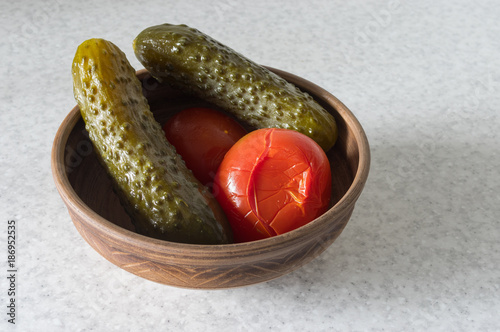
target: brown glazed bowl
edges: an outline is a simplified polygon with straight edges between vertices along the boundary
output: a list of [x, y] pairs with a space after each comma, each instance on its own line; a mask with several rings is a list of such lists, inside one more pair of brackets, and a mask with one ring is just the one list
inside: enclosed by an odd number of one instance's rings
[[[288, 233], [271, 238], [252, 242], [222, 245], [197, 245], [169, 242], [151, 238], [135, 233], [133, 225], [113, 192], [109, 179], [97, 160], [86, 132], [78, 107], [74, 107], [62, 123], [54, 140], [52, 154], [52, 171], [56, 186], [68, 210], [74, 225], [86, 242], [109, 261], [121, 268], [144, 278], [160, 283], [183, 288], [216, 289], [244, 286], [274, 279], [290, 272], [311, 261], [320, 254], [339, 236], [349, 220], [367, 179], [370, 161], [369, 145], [363, 129], [353, 114], [336, 97], [314, 84], [282, 70], [270, 69], [309, 93], [335, 117], [339, 128], [339, 137], [335, 146], [327, 153], [332, 168], [332, 193], [331, 208], [321, 216], [304, 226]], [[192, 106], [208, 106], [205, 102], [159, 83], [144, 69], [136, 72], [143, 85], [143, 90], [158, 121], [163, 124], [173, 112]]]

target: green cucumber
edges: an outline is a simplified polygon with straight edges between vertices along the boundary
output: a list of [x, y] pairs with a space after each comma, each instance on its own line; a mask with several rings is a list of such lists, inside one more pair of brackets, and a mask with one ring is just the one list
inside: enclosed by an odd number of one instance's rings
[[72, 67], [74, 94], [98, 158], [110, 176], [122, 204], [132, 220], [138, 233], [148, 236], [169, 241], [202, 244], [220, 244], [232, 242], [231, 231], [224, 214], [207, 188], [197, 181], [173, 147], [166, 139], [160, 125], [154, 118], [147, 101], [142, 92], [141, 84], [125, 55], [115, 44], [102, 39], [91, 39], [82, 43], [77, 50]]
[[255, 128], [277, 127], [296, 130], [312, 138], [327, 152], [337, 140], [337, 127], [334, 117], [310, 96], [266, 68], [255, 63], [197, 30], [184, 25], [163, 24], [145, 29], [135, 39], [133, 44], [135, 55], [148, 71], [159, 81], [168, 81], [222, 108], [232, 114], [244, 123]]

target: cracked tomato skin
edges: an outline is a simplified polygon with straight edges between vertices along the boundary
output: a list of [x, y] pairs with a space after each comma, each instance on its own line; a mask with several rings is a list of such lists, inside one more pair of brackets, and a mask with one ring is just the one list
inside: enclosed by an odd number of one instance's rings
[[304, 225], [321, 215], [328, 209], [331, 195], [331, 172], [328, 158], [320, 146], [310, 138], [293, 130], [273, 128], [268, 128], [252, 131], [237, 142], [226, 154], [215, 176], [213, 190], [214, 195], [225, 212], [233, 230], [235, 242], [245, 242], [257, 240], [285, 233]]
[[194, 107], [185, 109], [175, 115], [167, 121], [163, 127], [167, 139], [176, 149], [177, 153], [181, 155], [187, 166], [193, 173], [198, 180], [205, 185], [211, 186], [216, 172], [224, 156], [234, 143], [235, 143], [248, 132], [236, 120], [221, 112], [210, 108], [200, 107]]

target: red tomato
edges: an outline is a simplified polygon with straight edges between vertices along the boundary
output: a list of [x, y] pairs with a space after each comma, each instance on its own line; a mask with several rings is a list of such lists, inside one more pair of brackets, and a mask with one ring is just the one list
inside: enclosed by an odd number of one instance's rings
[[296, 131], [284, 129], [268, 128], [251, 132], [238, 141], [227, 153], [216, 174], [214, 184], [214, 194], [227, 216], [233, 230], [235, 242], [246, 242], [265, 238], [285, 233], [306, 224], [321, 215], [328, 209], [331, 192], [331, 173], [329, 161], [321, 147], [310, 138]]
[[183, 158], [187, 166], [199, 181], [206, 185], [211, 185], [217, 169], [225, 154], [234, 143], [248, 132], [237, 122], [232, 118], [219, 111], [207, 108], [188, 108], [174, 115], [163, 127], [168, 141], [175, 146], [176, 150]]

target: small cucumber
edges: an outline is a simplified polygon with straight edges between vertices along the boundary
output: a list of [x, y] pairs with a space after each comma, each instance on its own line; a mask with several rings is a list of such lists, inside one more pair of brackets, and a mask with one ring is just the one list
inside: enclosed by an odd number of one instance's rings
[[88, 132], [98, 157], [110, 176], [122, 204], [132, 219], [138, 232], [148, 236], [169, 241], [202, 244], [219, 244], [231, 242], [232, 234], [224, 214], [213, 197], [194, 177], [174, 148], [166, 139], [160, 125], [154, 118], [147, 101], [142, 92], [141, 84], [125, 55], [115, 44], [102, 39], [91, 39], [84, 42], [78, 47], [72, 66], [74, 93]]
[[334, 144], [337, 137], [337, 129], [334, 117], [321, 106], [308, 94], [299, 90], [296, 86], [286, 81], [266, 68], [255, 63], [197, 30], [184, 25], [163, 24], [145, 29], [135, 38], [133, 46], [137, 58], [156, 79], [169, 81], [222, 108], [231, 113], [241, 121], [255, 128], [277, 127], [296, 130], [312, 138], [327, 152]]

